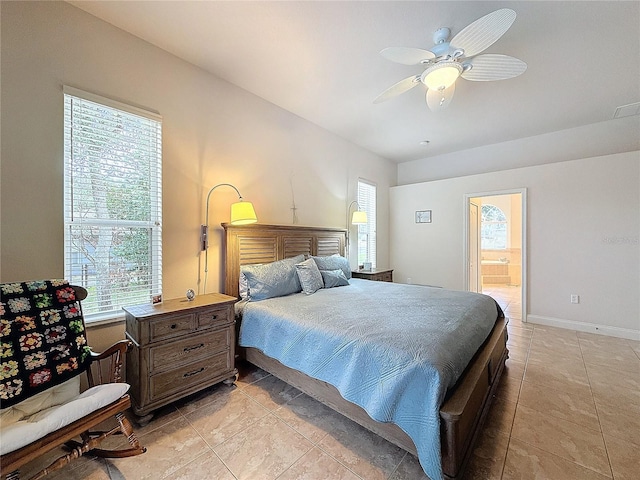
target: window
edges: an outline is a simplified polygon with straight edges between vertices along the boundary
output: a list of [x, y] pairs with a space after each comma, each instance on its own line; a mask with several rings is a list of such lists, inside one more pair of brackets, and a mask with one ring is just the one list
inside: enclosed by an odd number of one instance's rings
[[361, 210], [366, 212], [367, 216], [367, 224], [362, 225], [358, 225], [358, 265], [362, 265], [365, 262], [371, 262], [372, 268], [376, 268], [376, 185], [359, 179], [358, 184], [358, 203]]
[[490, 204], [486, 204], [482, 206], [481, 215], [481, 248], [484, 250], [507, 249], [507, 219], [503, 211], [499, 208]]
[[71, 88], [64, 87], [64, 145], [65, 277], [72, 283], [82, 285], [90, 292], [83, 304], [83, 309], [88, 321], [95, 320], [120, 312], [122, 306], [150, 302], [152, 296], [160, 294], [162, 285], [161, 228], [161, 116]]

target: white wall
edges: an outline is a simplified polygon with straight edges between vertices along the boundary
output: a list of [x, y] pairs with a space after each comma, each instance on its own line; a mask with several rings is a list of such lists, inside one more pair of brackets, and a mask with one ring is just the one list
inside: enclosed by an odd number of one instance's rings
[[[636, 151], [640, 150], [640, 116], [636, 115], [582, 126], [535, 136], [439, 155], [404, 163], [398, 164], [398, 185], [415, 183], [492, 172], [537, 165]], [[554, 115], [551, 106], [549, 115]]]
[[[246, 199], [254, 203], [260, 223], [291, 224], [292, 182], [300, 225], [345, 227], [347, 204], [355, 199], [358, 176], [378, 183], [379, 265], [388, 266], [388, 188], [396, 183], [395, 165], [141, 40], [64, 2], [1, 2], [1, 137], [1, 220], [0, 282], [63, 276], [63, 85], [68, 85], [157, 112], [163, 116], [163, 278], [165, 299], [180, 296], [189, 288], [198, 289], [199, 272], [203, 269], [199, 247], [199, 225], [203, 222], [205, 198], [209, 187], [222, 182], [235, 184]], [[221, 228], [211, 239], [208, 292], [222, 289]], [[210, 225], [228, 221], [230, 204], [237, 198], [231, 189], [216, 189], [211, 198]]]
[[[390, 225], [391, 263], [396, 281], [402, 282], [411, 276], [413, 283], [431, 284], [459, 290], [464, 288], [465, 265], [463, 254], [464, 195], [520, 188], [527, 188], [528, 308], [528, 320], [587, 331], [599, 330], [604, 333], [640, 339], [640, 177], [640, 152], [632, 152], [435, 181], [392, 187], [390, 197], [391, 221]], [[414, 211], [432, 209], [433, 224], [414, 224]], [[570, 294], [580, 294], [580, 305], [570, 304]]]

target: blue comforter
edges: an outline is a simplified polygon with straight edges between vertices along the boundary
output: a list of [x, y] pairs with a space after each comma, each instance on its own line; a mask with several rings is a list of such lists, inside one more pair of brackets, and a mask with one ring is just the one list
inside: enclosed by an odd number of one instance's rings
[[244, 347], [254, 347], [285, 365], [335, 386], [344, 398], [362, 407], [376, 421], [394, 423], [409, 435], [415, 444], [423, 471], [433, 480], [442, 479], [439, 409], [449, 388], [453, 386], [477, 350], [488, 336], [497, 318], [499, 308], [493, 299], [485, 295], [419, 286], [351, 279], [349, 286], [319, 290], [314, 295], [297, 294], [248, 303], [243, 307], [239, 344]]

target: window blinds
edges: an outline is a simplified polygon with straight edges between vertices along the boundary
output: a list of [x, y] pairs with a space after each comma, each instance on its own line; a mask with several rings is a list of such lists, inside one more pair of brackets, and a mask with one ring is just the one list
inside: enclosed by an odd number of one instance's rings
[[160, 294], [162, 286], [162, 204], [161, 179], [162, 156], [161, 116], [71, 88], [64, 87], [64, 162], [65, 246], [65, 276], [71, 283], [84, 286], [90, 293], [82, 305], [88, 321], [120, 311], [122, 306], [150, 302], [152, 296]]
[[358, 264], [361, 265], [365, 262], [371, 262], [372, 268], [376, 268], [376, 185], [363, 180], [358, 180], [358, 203], [361, 210], [367, 212], [367, 224], [358, 225]]

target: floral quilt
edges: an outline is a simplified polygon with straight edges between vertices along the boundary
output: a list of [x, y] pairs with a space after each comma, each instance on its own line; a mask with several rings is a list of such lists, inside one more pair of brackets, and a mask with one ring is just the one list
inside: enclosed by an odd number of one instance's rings
[[0, 398], [1, 408], [9, 407], [33, 395], [65, 381], [83, 372], [90, 363], [90, 349], [86, 344], [85, 329], [82, 313], [73, 288], [64, 280], [44, 280], [27, 282], [0, 284]]

